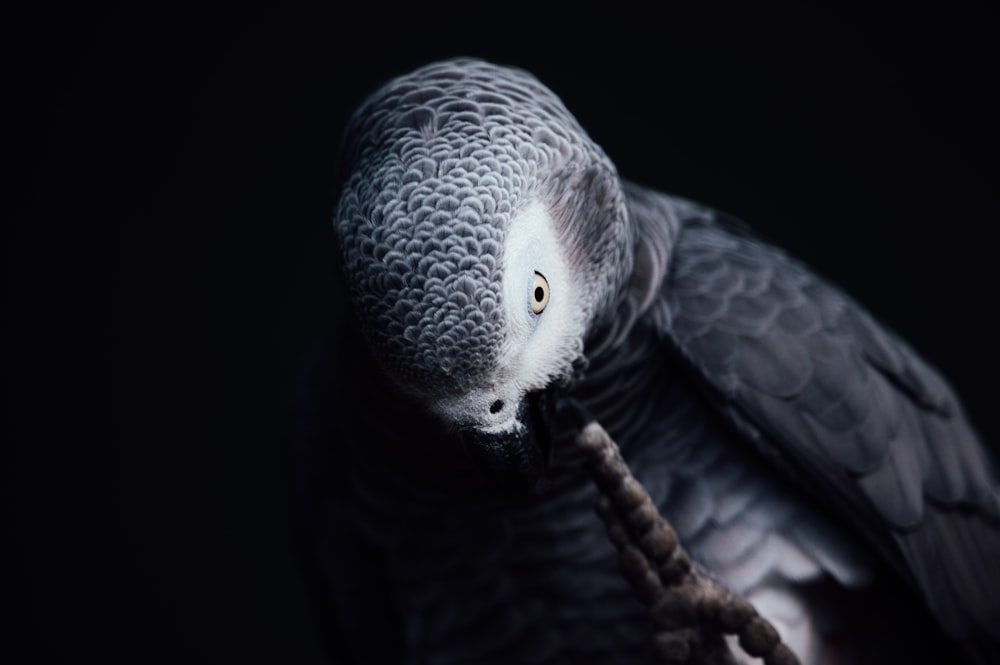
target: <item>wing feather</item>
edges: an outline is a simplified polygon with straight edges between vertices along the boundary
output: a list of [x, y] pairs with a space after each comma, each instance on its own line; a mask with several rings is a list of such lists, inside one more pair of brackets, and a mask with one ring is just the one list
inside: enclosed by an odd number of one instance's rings
[[[657, 238], [673, 244], [664, 261], [659, 270], [645, 266], [641, 292], [642, 313], [687, 361], [718, 406], [762, 453], [863, 531], [917, 586], [944, 627], [955, 637], [1000, 641], [1000, 498], [995, 471], [948, 384], [903, 342], [875, 322], [859, 305], [774, 247], [760, 241], [738, 223], [689, 203], [626, 184], [632, 221], [640, 228], [639, 238]], [[656, 287], [659, 296], [651, 301], [647, 294]]]

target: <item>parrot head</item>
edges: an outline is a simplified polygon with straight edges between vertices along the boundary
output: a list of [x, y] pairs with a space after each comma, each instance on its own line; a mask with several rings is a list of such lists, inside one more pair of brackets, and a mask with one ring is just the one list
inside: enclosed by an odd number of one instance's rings
[[553, 93], [526, 72], [467, 59], [432, 64], [387, 83], [364, 102], [347, 125], [341, 153], [342, 191], [333, 221], [345, 276], [360, 330], [380, 368], [395, 386], [460, 435], [475, 458], [500, 483], [533, 487], [544, 469], [543, 393], [570, 380], [589, 331], [610, 311], [630, 272], [632, 243], [621, 187], [613, 164], [590, 139]]

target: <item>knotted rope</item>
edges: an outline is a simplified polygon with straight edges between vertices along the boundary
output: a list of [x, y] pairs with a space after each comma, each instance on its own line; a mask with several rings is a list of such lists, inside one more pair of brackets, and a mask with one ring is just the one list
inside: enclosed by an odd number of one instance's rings
[[736, 634], [741, 648], [750, 656], [762, 658], [766, 665], [799, 665], [799, 659], [781, 640], [775, 628], [758, 614], [750, 602], [728, 590], [695, 563], [680, 544], [673, 528], [664, 520], [645, 489], [631, 473], [617, 445], [598, 423], [592, 421], [578, 434], [577, 443], [586, 454], [591, 474], [602, 494], [595, 507], [618, 551], [622, 572], [635, 594], [650, 610], [658, 630], [654, 638], [654, 648], [661, 662], [671, 664], [735, 665], [736, 660], [723, 636]]

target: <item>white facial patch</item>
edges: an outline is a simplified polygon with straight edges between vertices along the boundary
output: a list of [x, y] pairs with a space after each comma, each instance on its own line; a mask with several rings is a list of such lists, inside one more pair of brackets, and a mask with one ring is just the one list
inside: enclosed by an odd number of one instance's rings
[[[538, 201], [532, 201], [512, 218], [504, 246], [503, 306], [508, 330], [507, 345], [502, 349], [500, 366], [506, 373], [497, 377], [499, 381], [514, 383], [522, 393], [543, 388], [554, 378], [567, 372], [574, 358], [585, 328], [585, 314], [578, 306], [580, 294], [555, 231], [553, 221], [544, 206]], [[549, 296], [544, 311], [538, 314], [532, 313], [532, 295], [535, 271], [540, 273], [548, 283]]]
[[[498, 366], [489, 385], [464, 395], [438, 400], [431, 408], [450, 422], [476, 426], [486, 432], [511, 432], [524, 427], [516, 418], [517, 404], [526, 393], [545, 388], [553, 379], [567, 375], [580, 348], [586, 322], [585, 313], [578, 305], [580, 294], [555, 231], [552, 218], [540, 202], [532, 201], [512, 217], [505, 240], [503, 260], [502, 306], [507, 334], [505, 346], [501, 350]], [[532, 297], [536, 272], [545, 277], [549, 293], [545, 309], [536, 315], [532, 310]]]

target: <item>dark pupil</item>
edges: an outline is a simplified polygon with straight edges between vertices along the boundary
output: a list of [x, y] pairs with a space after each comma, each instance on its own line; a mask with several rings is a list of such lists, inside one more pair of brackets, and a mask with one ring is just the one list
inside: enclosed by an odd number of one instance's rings
[[541, 302], [544, 297], [544, 290], [541, 286], [537, 286], [534, 291], [534, 297], [537, 302]]

